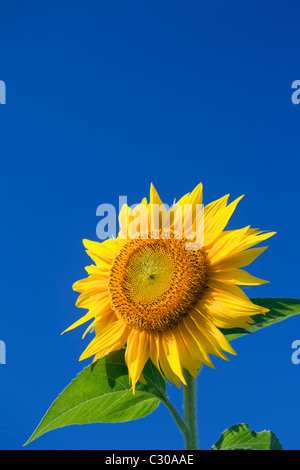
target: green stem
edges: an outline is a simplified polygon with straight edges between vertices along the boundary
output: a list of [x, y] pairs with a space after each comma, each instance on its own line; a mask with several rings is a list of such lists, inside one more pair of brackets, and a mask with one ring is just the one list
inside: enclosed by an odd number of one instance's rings
[[183, 385], [184, 408], [184, 421], [188, 431], [184, 433], [186, 446], [186, 450], [198, 450], [198, 441], [197, 424], [196, 401], [196, 390], [195, 379], [191, 376], [187, 370], [184, 370], [184, 376], [187, 386]]
[[161, 397], [162, 402], [167, 406], [180, 430], [183, 434], [185, 439], [186, 449], [189, 450], [198, 450], [197, 426], [196, 407], [196, 392], [195, 379], [191, 376], [187, 370], [183, 370], [183, 374], [187, 384], [183, 386], [184, 408], [184, 421], [181, 417], [175, 408], [166, 396]]
[[161, 398], [161, 399], [167, 407], [171, 413], [174, 419], [180, 430], [183, 434], [185, 436], [187, 435], [189, 430], [185, 423], [182, 419], [177, 411], [170, 401], [167, 398], [163, 397], [165, 398]]

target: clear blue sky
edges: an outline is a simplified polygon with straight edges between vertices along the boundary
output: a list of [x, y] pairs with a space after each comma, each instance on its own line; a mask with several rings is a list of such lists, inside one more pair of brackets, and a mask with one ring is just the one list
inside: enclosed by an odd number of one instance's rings
[[[231, 228], [249, 225], [279, 232], [269, 243], [270, 247], [250, 268], [249, 272], [272, 282], [247, 292], [252, 297], [299, 297], [299, 188], [300, 108], [291, 102], [291, 83], [300, 78], [299, 2], [269, 1], [186, 2], [172, 1], [24, 1], [2, 0], [0, 7], [0, 78], [7, 86], [6, 105], [0, 105], [1, 276], [2, 294], [0, 320], [0, 339], [6, 343], [8, 364], [0, 366], [0, 449], [20, 449], [57, 395], [90, 361], [77, 362], [89, 339], [80, 340], [85, 327], [61, 336], [61, 332], [83, 313], [75, 307], [77, 295], [71, 288], [73, 282], [85, 276], [84, 268], [89, 262], [81, 241], [84, 237], [96, 240], [96, 208], [101, 202], [117, 204], [119, 195], [127, 195], [130, 204], [148, 195], [151, 181], [155, 184], [164, 202], [168, 204], [203, 181], [205, 204], [229, 192], [232, 198], [245, 194], [231, 222]], [[229, 362], [214, 359], [216, 370], [204, 369], [198, 379], [198, 413], [201, 447], [209, 448], [227, 426], [246, 421], [254, 430], [273, 429], [286, 449], [300, 449], [299, 426], [299, 401], [300, 367], [291, 362], [291, 343], [300, 338], [300, 316], [235, 341], [234, 346], [238, 354]], [[168, 411], [161, 405], [153, 414], [136, 422], [75, 426], [48, 433], [30, 445], [30, 449], [183, 449], [183, 441]], [[181, 392], [173, 386], [168, 392], [175, 405], [181, 407]]]

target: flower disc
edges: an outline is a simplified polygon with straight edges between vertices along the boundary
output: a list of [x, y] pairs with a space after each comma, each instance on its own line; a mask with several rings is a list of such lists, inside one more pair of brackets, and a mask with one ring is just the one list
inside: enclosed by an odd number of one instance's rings
[[129, 241], [115, 258], [110, 272], [109, 287], [111, 304], [118, 318], [125, 320], [129, 325], [145, 330], [163, 330], [177, 323], [201, 297], [207, 286], [207, 277], [208, 267], [206, 253], [202, 250], [186, 250], [187, 239], [175, 239], [172, 234], [169, 239], [138, 239]]

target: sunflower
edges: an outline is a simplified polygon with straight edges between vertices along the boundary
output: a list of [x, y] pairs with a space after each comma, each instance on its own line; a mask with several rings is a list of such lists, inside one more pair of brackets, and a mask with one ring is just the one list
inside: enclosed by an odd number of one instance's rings
[[[202, 363], [214, 368], [210, 355], [214, 355], [229, 360], [225, 353], [236, 354], [220, 329], [240, 327], [247, 328], [253, 321], [252, 315], [263, 314], [269, 310], [253, 303], [239, 286], [254, 286], [268, 282], [253, 276], [242, 269], [256, 259], [267, 247], [252, 247], [272, 236], [275, 232], [260, 231], [249, 226], [235, 230], [224, 230], [241, 197], [228, 204], [229, 194], [203, 207], [202, 202], [202, 183], [168, 209], [163, 204], [155, 188], [151, 183], [149, 204], [145, 198], [133, 210], [124, 204], [119, 215], [120, 231], [116, 239], [108, 239], [101, 243], [87, 240], [82, 241], [94, 263], [85, 268], [89, 276], [75, 283], [72, 288], [80, 294], [75, 305], [88, 311], [84, 316], [69, 327], [67, 331], [92, 320], [83, 336], [95, 326], [95, 336], [81, 356], [80, 360], [93, 356], [95, 361], [113, 351], [126, 347], [125, 358], [133, 391], [138, 380], [144, 381], [142, 371], [149, 358], [164, 377], [179, 388], [182, 382], [186, 384], [183, 372], [184, 368], [195, 378]], [[177, 228], [184, 227], [182, 232]]]

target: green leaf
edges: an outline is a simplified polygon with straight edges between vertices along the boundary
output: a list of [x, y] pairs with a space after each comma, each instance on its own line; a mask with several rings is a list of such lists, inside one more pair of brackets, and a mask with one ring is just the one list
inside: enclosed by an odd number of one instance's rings
[[25, 445], [49, 431], [62, 427], [74, 424], [82, 424], [102, 422], [123, 422], [144, 417], [156, 409], [160, 401], [165, 399], [165, 382], [156, 368], [149, 360], [145, 367], [143, 375], [147, 381], [146, 385], [138, 382], [134, 396], [128, 378], [128, 370], [124, 358], [124, 349], [112, 353], [87, 367], [67, 386], [53, 403], [30, 438]]
[[263, 315], [264, 314], [255, 315], [252, 317], [255, 322], [246, 329], [240, 328], [222, 329], [222, 331], [229, 341], [249, 333], [252, 333], [260, 329], [281, 321], [300, 313], [300, 299], [270, 298], [252, 298], [251, 301], [256, 304], [269, 309], [270, 311]]
[[249, 429], [249, 424], [237, 424], [224, 431], [218, 440], [214, 445], [211, 450], [283, 450], [283, 449], [278, 439], [274, 433], [270, 431], [266, 431], [256, 432]]

